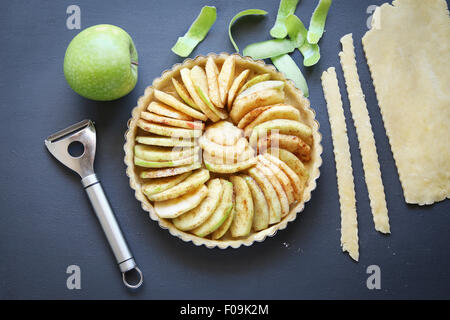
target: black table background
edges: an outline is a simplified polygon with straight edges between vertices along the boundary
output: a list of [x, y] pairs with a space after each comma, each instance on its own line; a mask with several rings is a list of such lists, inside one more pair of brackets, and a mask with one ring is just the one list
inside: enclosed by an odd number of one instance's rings
[[[123, 161], [124, 134], [131, 110], [147, 85], [164, 70], [183, 60], [170, 51], [178, 36], [182, 35], [204, 5], [208, 4], [217, 6], [217, 20], [206, 38], [191, 55], [234, 51], [227, 34], [228, 22], [239, 11], [250, 8], [264, 9], [270, 13], [265, 17], [249, 17], [239, 20], [232, 31], [241, 50], [248, 44], [267, 39], [275, 19], [279, 1], [191, 1], [117, 1], [1, 1], [0, 6], [0, 91], [1, 113], [0, 122], [1, 162], [0, 189], [0, 299], [80, 298], [215, 299], [392, 298], [450, 298], [450, 247], [449, 200], [425, 207], [406, 205], [359, 39], [366, 33], [367, 7], [384, 1], [335, 1], [330, 10], [326, 32], [320, 43], [322, 58], [317, 65], [305, 71], [309, 86], [311, 103], [317, 114], [323, 137], [323, 163], [318, 185], [305, 209], [293, 223], [274, 237], [248, 247], [224, 250], [197, 247], [173, 237], [148, 218], [129, 188]], [[128, 96], [113, 102], [93, 102], [80, 97], [68, 87], [62, 71], [64, 53], [69, 41], [80, 31], [66, 29], [66, 9], [71, 3], [81, 6], [81, 28], [106, 22], [122, 27], [132, 36], [139, 54], [139, 79], [136, 88]], [[136, 292], [130, 292], [123, 286], [118, 269], [99, 225], [80, 184], [78, 176], [55, 161], [44, 147], [44, 139], [50, 134], [85, 118], [94, 119], [97, 130], [96, 170], [136, 259], [145, 276], [144, 286]], [[359, 73], [372, 121], [387, 199], [392, 234], [385, 237], [374, 230], [358, 145], [338, 57], [340, 37], [351, 31], [354, 36]], [[356, 188], [360, 246], [360, 263], [355, 263], [341, 251], [339, 205], [329, 123], [319, 77], [328, 66], [335, 66], [338, 74], [349, 133]], [[381, 267], [381, 290], [368, 290], [366, 268], [373, 263]], [[66, 269], [71, 263], [81, 267], [81, 290], [68, 290]], [[307, 24], [317, 1], [301, 0], [296, 13]], [[292, 56], [300, 66], [302, 57], [296, 51]]]

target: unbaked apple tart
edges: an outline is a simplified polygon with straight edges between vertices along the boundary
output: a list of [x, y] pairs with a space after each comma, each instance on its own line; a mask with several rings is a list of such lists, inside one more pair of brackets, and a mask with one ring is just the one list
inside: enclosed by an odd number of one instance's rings
[[130, 184], [143, 209], [149, 212], [151, 218], [172, 234], [197, 245], [225, 248], [251, 244], [255, 241], [261, 241], [287, 226], [304, 207], [316, 185], [321, 163], [321, 140], [315, 115], [303, 93], [272, 66], [235, 54], [210, 54], [186, 60], [165, 72], [148, 87], [133, 110], [126, 135], [125, 158]]

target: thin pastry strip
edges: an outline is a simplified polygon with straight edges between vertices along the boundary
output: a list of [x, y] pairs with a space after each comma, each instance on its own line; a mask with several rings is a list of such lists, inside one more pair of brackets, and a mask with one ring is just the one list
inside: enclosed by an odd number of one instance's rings
[[343, 251], [347, 251], [354, 260], [358, 261], [359, 257], [358, 231], [355, 192], [350, 152], [344, 113], [336, 75], [335, 68], [332, 67], [322, 73], [322, 83], [325, 99], [326, 99], [332, 136], [336, 166], [336, 171], [340, 204], [341, 218], [341, 245]]
[[389, 219], [384, 190], [375, 142], [369, 115], [357, 71], [352, 34], [346, 34], [341, 40], [343, 50], [339, 54], [341, 64], [344, 74], [351, 111], [358, 138], [367, 188], [374, 222], [376, 230], [383, 233], [390, 233]]

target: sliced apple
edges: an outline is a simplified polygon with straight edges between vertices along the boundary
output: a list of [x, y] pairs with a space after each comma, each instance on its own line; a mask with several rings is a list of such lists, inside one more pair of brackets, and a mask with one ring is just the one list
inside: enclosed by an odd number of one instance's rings
[[143, 160], [154, 161], [169, 161], [178, 160], [193, 156], [194, 154], [199, 152], [199, 147], [191, 148], [168, 148], [152, 146], [149, 146], [137, 144], [134, 149], [135, 156]]
[[276, 192], [274, 188], [268, 179], [256, 168], [252, 168], [248, 170], [249, 175], [254, 179], [263, 192], [269, 206], [269, 224], [278, 223], [281, 219], [281, 205]]
[[238, 141], [243, 135], [243, 131], [234, 126], [232, 123], [225, 121], [220, 121], [210, 126], [209, 126], [205, 132], [205, 136], [211, 141], [220, 145], [230, 146], [235, 145]]
[[228, 100], [227, 102], [228, 110], [230, 110], [235, 97], [236, 97], [238, 91], [242, 86], [246, 80], [251, 70], [247, 69], [243, 71], [234, 79], [234, 80], [229, 90], [228, 95]]
[[[202, 111], [206, 116], [214, 122], [218, 121], [220, 119], [205, 103], [201, 98], [198, 93], [195, 87], [194, 79], [193, 80], [191, 72], [188, 68], [184, 68], [180, 70], [180, 74], [183, 82], [190, 95], [196, 104]], [[198, 83], [199, 80], [200, 79], [195, 79]], [[194, 72], [194, 76], [196, 75]], [[199, 86], [199, 84], [196, 85]]]
[[259, 91], [263, 91], [273, 89], [279, 90], [283, 90], [285, 84], [284, 81], [274, 80], [268, 80], [270, 81], [266, 81], [260, 82], [241, 92], [236, 98], [240, 99], [244, 97]]
[[233, 153], [226, 153], [220, 154], [216, 153], [215, 155], [212, 155], [205, 150], [203, 152], [203, 156], [205, 160], [206, 161], [213, 164], [234, 164], [243, 162], [255, 157], [255, 151], [250, 147], [246, 147], [243, 152], [239, 153], [231, 152]]
[[244, 131], [246, 136], [250, 136], [251, 132], [253, 128], [260, 124], [271, 120], [278, 119], [288, 119], [298, 121], [302, 120], [301, 119], [300, 111], [294, 107], [289, 105], [275, 105], [262, 112], [259, 116], [246, 126]]
[[152, 169], [143, 171], [140, 173], [140, 177], [144, 179], [151, 178], [151, 179], [156, 178], [158, 178], [174, 176], [195, 170], [200, 168], [201, 166], [201, 161], [197, 161], [193, 163], [194, 164], [184, 166], [167, 168], [157, 169]]
[[294, 190], [291, 182], [287, 175], [277, 166], [267, 159], [261, 155], [259, 155], [258, 158], [258, 162], [267, 167], [273, 174], [280, 183], [284, 190], [288, 200], [289, 204], [293, 203], [295, 201]]
[[201, 203], [208, 193], [208, 188], [204, 185], [199, 187], [177, 198], [164, 201], [155, 202], [154, 207], [155, 211], [159, 217], [164, 218], [175, 218], [196, 207]]
[[198, 137], [202, 134], [201, 130], [179, 128], [152, 123], [142, 119], [139, 119], [137, 123], [138, 127], [145, 131], [159, 135], [163, 136], [176, 137]]
[[216, 164], [209, 161], [208, 160], [208, 159], [204, 157], [204, 160], [205, 166], [209, 171], [213, 172], [226, 174], [239, 172], [249, 168], [255, 165], [256, 163], [256, 157], [251, 158], [245, 161], [240, 162], [232, 164]]
[[186, 157], [186, 158], [169, 161], [152, 161], [141, 159], [136, 156], [135, 155], [134, 160], [135, 165], [142, 167], [151, 168], [158, 168], [177, 167], [187, 165], [194, 163], [195, 158], [194, 156]]
[[281, 210], [281, 217], [282, 217], [286, 216], [289, 212], [289, 202], [286, 194], [280, 183], [274, 174], [269, 168], [265, 166], [260, 163], [257, 163], [256, 168], [267, 178], [274, 188], [278, 196], [279, 202], [280, 200]]
[[275, 120], [271, 120], [258, 125], [252, 130], [250, 137], [249, 142], [251, 146], [256, 147], [257, 141], [260, 137], [265, 137], [273, 133], [277, 133], [297, 136], [307, 143], [308, 145], [312, 145], [313, 136], [312, 135], [312, 129], [306, 125], [298, 121], [293, 120], [281, 119], [277, 119]]
[[228, 116], [226, 112], [224, 110], [216, 108], [209, 99], [208, 97], [201, 88], [196, 86], [196, 89], [200, 97], [205, 104], [209, 107], [211, 111], [215, 114], [221, 119], [226, 119]]
[[292, 186], [294, 190], [294, 195], [297, 201], [300, 201], [302, 198], [304, 187], [306, 181], [302, 181], [302, 179], [285, 163], [276, 157], [268, 153], [267, 153], [263, 155], [263, 156], [281, 169], [289, 178], [292, 183]]
[[221, 101], [219, 89], [218, 82], [219, 71], [216, 64], [215, 65], [214, 59], [210, 56], [207, 60], [205, 67], [206, 75], [207, 75], [208, 89], [208, 94], [212, 102], [216, 107], [220, 108], [224, 108], [224, 106]]
[[237, 124], [245, 114], [256, 108], [263, 106], [275, 104], [284, 102], [284, 90], [274, 89], [269, 89], [267, 90], [263, 90], [257, 91], [243, 97], [238, 96], [235, 100], [231, 109], [230, 114], [233, 123]]
[[247, 89], [260, 82], [270, 80], [270, 74], [266, 73], [265, 74], [261, 74], [254, 77], [245, 83], [240, 90], [239, 90], [237, 95], [238, 95]]
[[206, 99], [210, 102], [210, 99], [208, 93], [208, 88], [207, 77], [205, 72], [203, 68], [199, 66], [194, 66], [190, 71], [190, 76], [192, 81], [194, 85], [195, 86], [200, 88], [204, 94]]
[[214, 231], [211, 235], [212, 240], [217, 240], [223, 237], [227, 232], [230, 228], [232, 222], [233, 222], [235, 215], [235, 195], [233, 191], [232, 204], [232, 208], [230, 213], [226, 219], [219, 228]]
[[172, 82], [174, 86], [177, 93], [184, 102], [193, 108], [197, 110], [201, 111], [201, 110], [195, 103], [190, 96], [188, 92], [185, 87], [174, 78], [172, 78]]
[[186, 173], [175, 176], [153, 179], [149, 182], [143, 184], [142, 188], [142, 192], [147, 195], [150, 195], [164, 191], [176, 185], [187, 178], [191, 173], [190, 172], [186, 172]]
[[239, 122], [237, 126], [238, 128], [243, 129], [255, 119], [264, 111], [271, 108], [273, 106], [262, 106], [264, 107], [259, 107], [252, 110], [245, 115]]
[[164, 104], [156, 101], [152, 101], [147, 108], [148, 111], [159, 115], [169, 117], [174, 119], [190, 121], [194, 120], [194, 118], [184, 113], [172, 108], [171, 107]]
[[252, 224], [254, 231], [259, 231], [267, 228], [269, 224], [269, 206], [267, 202], [263, 192], [254, 179], [246, 175], [241, 176], [244, 178], [251, 192], [254, 205], [254, 215]]
[[185, 104], [173, 96], [162, 91], [155, 89], [154, 90], [154, 94], [156, 98], [157, 99], [173, 108], [194, 118], [197, 119], [205, 121], [207, 120], [207, 116], [204, 114], [196, 110]]
[[191, 79], [194, 85], [197, 92], [201, 99], [213, 113], [217, 115], [221, 119], [227, 119], [227, 114], [224, 110], [216, 108], [211, 101], [208, 95], [208, 88], [207, 77], [205, 72], [202, 68], [198, 66], [194, 66], [190, 71]]
[[306, 182], [309, 178], [309, 174], [307, 170], [301, 160], [292, 153], [284, 149], [271, 149], [273, 150], [273, 154], [276, 154], [279, 158], [279, 159], [285, 163], [299, 176], [302, 181]]
[[251, 192], [247, 184], [243, 178], [239, 176], [231, 176], [230, 181], [232, 182], [235, 196], [235, 215], [230, 227], [231, 236], [236, 237], [246, 236], [250, 233], [253, 221], [254, 211], [253, 201], [252, 197]]
[[311, 147], [307, 144], [300, 138], [297, 136], [280, 134], [278, 133], [272, 133], [265, 137], [258, 139], [257, 146], [257, 150], [262, 153], [271, 148], [279, 148], [287, 150], [293, 153], [303, 162], [308, 162], [311, 158]]
[[211, 180], [207, 183], [208, 190], [208, 194], [206, 198], [202, 201], [200, 205], [195, 208], [172, 220], [172, 221], [176, 228], [183, 231], [188, 231], [193, 229], [199, 226], [205, 222], [212, 214], [215, 210], [220, 202], [223, 192], [223, 187], [220, 179], [216, 178]]
[[185, 139], [181, 137], [174, 138], [170, 137], [152, 136], [137, 136], [136, 138], [136, 142], [141, 143], [147, 145], [161, 146], [168, 147], [193, 147], [195, 144], [195, 140], [191, 138]]
[[206, 182], [209, 178], [209, 170], [201, 169], [194, 172], [187, 178], [183, 181], [177, 185], [162, 192], [154, 194], [148, 197], [152, 201], [163, 201], [172, 199], [177, 198], [193, 189], [197, 188]]
[[228, 146], [219, 144], [214, 142], [210, 140], [204, 135], [198, 139], [199, 144], [205, 152], [209, 153], [210, 155], [224, 158], [228, 158], [237, 159], [239, 155], [244, 152], [248, 144], [247, 140], [244, 137], [238, 140], [235, 145]]
[[233, 193], [233, 188], [232, 183], [226, 180], [220, 179], [224, 189], [222, 197], [220, 202], [218, 206], [211, 216], [201, 225], [191, 231], [194, 234], [199, 237], [204, 237], [210, 234], [219, 228], [225, 221], [232, 210], [233, 205], [232, 201]]
[[222, 104], [225, 105], [227, 101], [228, 93], [234, 79], [235, 67], [235, 58], [232, 54], [225, 59], [225, 60], [221, 68], [218, 78], [218, 82], [220, 95]]
[[146, 112], [145, 111], [141, 112], [141, 118], [148, 121], [155, 123], [177, 127], [191, 129], [203, 130], [204, 126], [204, 125], [205, 124], [200, 121], [188, 121], [175, 119], [163, 116], [158, 115], [150, 112]]

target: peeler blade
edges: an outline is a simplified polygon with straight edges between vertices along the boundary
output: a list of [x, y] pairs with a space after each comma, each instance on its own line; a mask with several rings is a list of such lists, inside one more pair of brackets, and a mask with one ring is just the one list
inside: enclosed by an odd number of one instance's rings
[[[66, 166], [79, 174], [81, 178], [83, 178], [94, 173], [94, 167], [93, 169], [96, 147], [96, 134], [94, 124], [91, 120], [83, 120], [51, 135], [45, 139], [45, 144], [50, 153], [59, 161]], [[80, 156], [76, 157], [69, 154], [68, 147], [74, 142], [80, 142], [83, 146], [84, 151]]]

